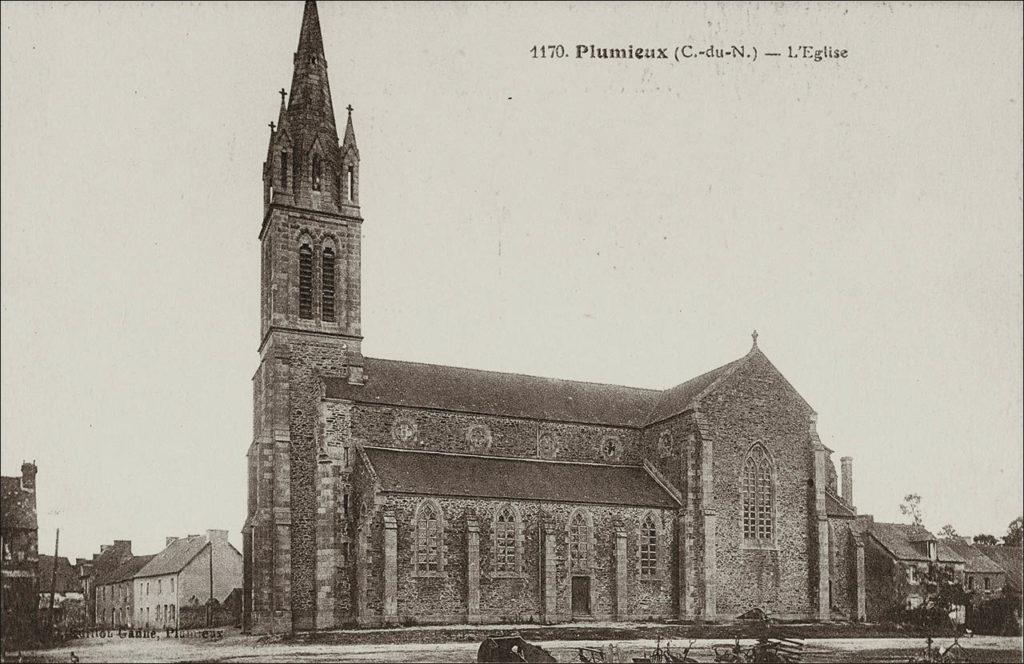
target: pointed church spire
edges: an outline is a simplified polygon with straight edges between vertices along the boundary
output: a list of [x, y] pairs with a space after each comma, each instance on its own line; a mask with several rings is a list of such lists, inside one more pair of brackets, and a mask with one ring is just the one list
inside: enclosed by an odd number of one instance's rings
[[331, 135], [333, 142], [337, 143], [337, 133], [327, 73], [327, 64], [324, 54], [323, 44], [316, 3], [312, 0], [308, 0], [305, 6], [298, 47], [294, 57], [294, 72], [288, 104], [289, 121], [294, 125], [301, 119], [313, 131], [324, 129]]
[[323, 58], [324, 52], [317, 7], [315, 0], [306, 0], [300, 34], [298, 49], [298, 54], [311, 55], [318, 55]]
[[342, 145], [344, 147], [353, 147], [357, 149], [354, 131], [352, 116], [353, 108], [350, 103], [346, 108], [348, 114], [346, 127]]

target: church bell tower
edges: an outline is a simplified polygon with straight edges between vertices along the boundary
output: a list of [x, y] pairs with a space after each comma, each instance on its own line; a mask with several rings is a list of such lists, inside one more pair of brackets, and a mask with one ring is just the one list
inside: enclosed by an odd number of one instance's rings
[[282, 90], [278, 119], [272, 123], [263, 171], [264, 211], [259, 237], [261, 244], [260, 364], [253, 378], [254, 433], [248, 454], [248, 514], [244, 528], [244, 629], [257, 634], [334, 626], [345, 618], [317, 598], [334, 595], [335, 579], [345, 576], [343, 556], [335, 554], [347, 546], [344, 524], [322, 524], [317, 516], [324, 494], [324, 475], [334, 478], [330, 490], [346, 491], [347, 470], [322, 443], [319, 418], [321, 377], [342, 376], [355, 385], [362, 382], [360, 303], [360, 246], [362, 218], [359, 203], [360, 162], [350, 105], [347, 109], [343, 139], [339, 141], [317, 6], [309, 0], [304, 8], [290, 91]]

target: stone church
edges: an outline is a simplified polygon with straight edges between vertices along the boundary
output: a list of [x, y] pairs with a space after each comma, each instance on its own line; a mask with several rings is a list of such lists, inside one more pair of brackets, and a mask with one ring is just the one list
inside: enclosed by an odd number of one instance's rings
[[362, 355], [360, 161], [350, 105], [339, 141], [316, 3], [306, 2], [289, 94], [283, 90], [279, 118], [271, 127], [263, 177], [260, 363], [253, 378], [253, 437], [248, 453], [248, 509], [244, 532], [244, 627], [255, 633], [391, 624], [563, 622], [581, 620], [726, 620], [757, 606], [777, 617], [821, 620], [863, 618], [863, 545], [848, 525], [854, 520], [851, 461], [844, 457], [841, 493], [830, 451], [818, 440], [815, 412], [756, 345], [735, 361], [662, 391], [366, 357]]

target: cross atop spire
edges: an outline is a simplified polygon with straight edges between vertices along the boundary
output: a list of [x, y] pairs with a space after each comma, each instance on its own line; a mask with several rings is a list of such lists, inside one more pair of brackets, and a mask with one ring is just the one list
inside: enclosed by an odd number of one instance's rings
[[756, 329], [752, 331], [753, 348], [757, 348], [758, 333]]

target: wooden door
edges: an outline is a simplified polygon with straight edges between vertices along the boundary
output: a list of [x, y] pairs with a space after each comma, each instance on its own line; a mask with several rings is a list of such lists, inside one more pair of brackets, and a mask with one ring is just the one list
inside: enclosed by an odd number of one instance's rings
[[572, 579], [572, 614], [577, 615], [583, 614], [588, 616], [591, 612], [590, 597], [590, 578], [585, 576], [574, 576]]

